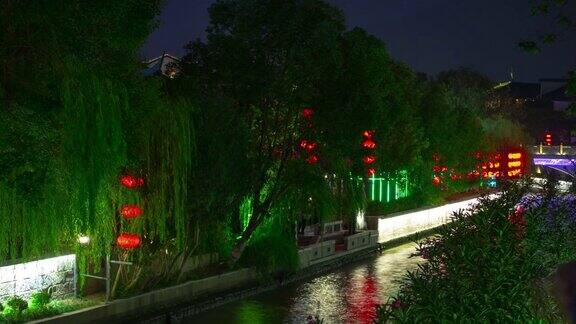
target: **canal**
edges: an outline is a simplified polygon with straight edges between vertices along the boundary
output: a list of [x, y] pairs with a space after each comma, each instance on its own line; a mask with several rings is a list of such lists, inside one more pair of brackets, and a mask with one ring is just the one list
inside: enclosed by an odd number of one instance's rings
[[307, 323], [307, 317], [317, 315], [322, 319], [324, 324], [331, 323], [371, 323], [376, 315], [376, 305], [387, 301], [398, 289], [399, 285], [398, 281], [404, 276], [407, 270], [414, 270], [422, 259], [410, 255], [415, 252], [416, 243], [409, 243], [385, 251], [370, 258], [357, 263], [353, 263], [332, 272], [289, 285], [281, 289], [231, 303], [190, 317], [186, 321], [192, 323]]

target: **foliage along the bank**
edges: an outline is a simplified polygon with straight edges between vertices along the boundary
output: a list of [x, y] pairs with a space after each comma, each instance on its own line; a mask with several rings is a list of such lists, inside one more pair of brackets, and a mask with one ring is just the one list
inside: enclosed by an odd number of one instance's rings
[[[555, 301], [553, 285], [558, 285], [552, 279], [556, 267], [576, 258], [576, 253], [573, 248], [576, 243], [576, 218], [574, 212], [575, 198], [573, 194], [560, 194], [553, 189], [543, 194], [528, 193], [529, 182], [525, 187], [512, 186], [503, 191], [501, 196], [493, 199], [485, 197], [478, 206], [454, 215], [454, 221], [442, 227], [438, 235], [421, 242], [415, 256], [423, 259], [418, 269], [406, 275], [399, 293], [380, 309], [379, 323], [385, 323], [391, 320], [400, 323], [429, 322], [499, 322], [503, 321], [536, 322], [561, 322], [565, 320]], [[555, 188], [553, 181], [548, 187]]]

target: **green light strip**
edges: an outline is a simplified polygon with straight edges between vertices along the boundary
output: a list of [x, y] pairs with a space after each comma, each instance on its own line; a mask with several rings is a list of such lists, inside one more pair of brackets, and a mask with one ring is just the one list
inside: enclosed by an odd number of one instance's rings
[[406, 173], [405, 178], [405, 189], [404, 194], [405, 196], [403, 197], [407, 197], [408, 195], [408, 177]]
[[390, 200], [390, 182], [391, 181], [387, 180], [387, 202], [391, 201]]
[[379, 180], [379, 201], [382, 202], [382, 188], [383, 190], [382, 186], [383, 188], [382, 184], [383, 180], [381, 177]]
[[372, 180], [371, 196], [371, 200], [374, 201], [375, 199], [375, 179], [374, 174], [371, 180]]

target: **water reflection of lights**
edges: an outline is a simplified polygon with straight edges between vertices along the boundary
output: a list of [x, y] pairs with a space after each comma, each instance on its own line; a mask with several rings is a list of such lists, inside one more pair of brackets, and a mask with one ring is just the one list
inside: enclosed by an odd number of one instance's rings
[[414, 270], [422, 259], [409, 257], [415, 250], [416, 245], [411, 243], [387, 250], [382, 255], [354, 264], [343, 267], [336, 271], [262, 295], [229, 304], [190, 318], [190, 322], [207, 323], [306, 323], [306, 317], [318, 315], [326, 323], [371, 323], [375, 315], [375, 308], [377, 304], [386, 302], [388, 298], [396, 293], [399, 286], [399, 280], [403, 278], [407, 270]]
[[372, 323], [376, 315], [376, 305], [386, 302], [390, 296], [396, 293], [400, 282], [407, 270], [414, 270], [422, 259], [415, 257], [410, 257], [415, 251], [416, 244], [412, 243], [389, 249], [376, 258], [318, 278], [304, 284], [298, 291], [297, 295], [293, 297], [290, 312], [287, 316], [290, 323], [303, 323], [307, 315], [313, 315], [317, 314], [327, 323]]
[[299, 288], [297, 292], [297, 296], [292, 301], [293, 304], [290, 310], [290, 314], [291, 322], [296, 323], [305, 323], [306, 318], [309, 314], [313, 316], [317, 315], [329, 323], [333, 320], [337, 320], [340, 316], [340, 310], [346, 308], [346, 303], [340, 291], [341, 286], [344, 279], [340, 272], [327, 274], [306, 283]]

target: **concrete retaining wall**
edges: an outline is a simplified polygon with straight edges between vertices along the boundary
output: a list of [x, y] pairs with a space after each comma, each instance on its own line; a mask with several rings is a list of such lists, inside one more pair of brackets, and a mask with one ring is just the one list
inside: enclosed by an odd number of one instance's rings
[[255, 283], [258, 278], [257, 273], [250, 269], [241, 269], [241, 270], [230, 272], [220, 275], [192, 281], [179, 285], [163, 289], [157, 290], [130, 298], [116, 300], [108, 304], [61, 315], [47, 319], [34, 322], [32, 323], [39, 323], [47, 321], [54, 323], [93, 323], [105, 320], [111, 322], [119, 321], [125, 317], [136, 316], [146, 311], [150, 311], [152, 307], [156, 309], [166, 308], [195, 299], [200, 297], [238, 288]]
[[10, 265], [0, 267], [0, 303], [14, 296], [18, 296], [25, 299], [29, 298], [32, 293], [40, 291], [44, 289], [51, 289], [53, 298], [65, 298], [74, 296], [75, 290], [75, 275], [76, 259], [74, 254]]

